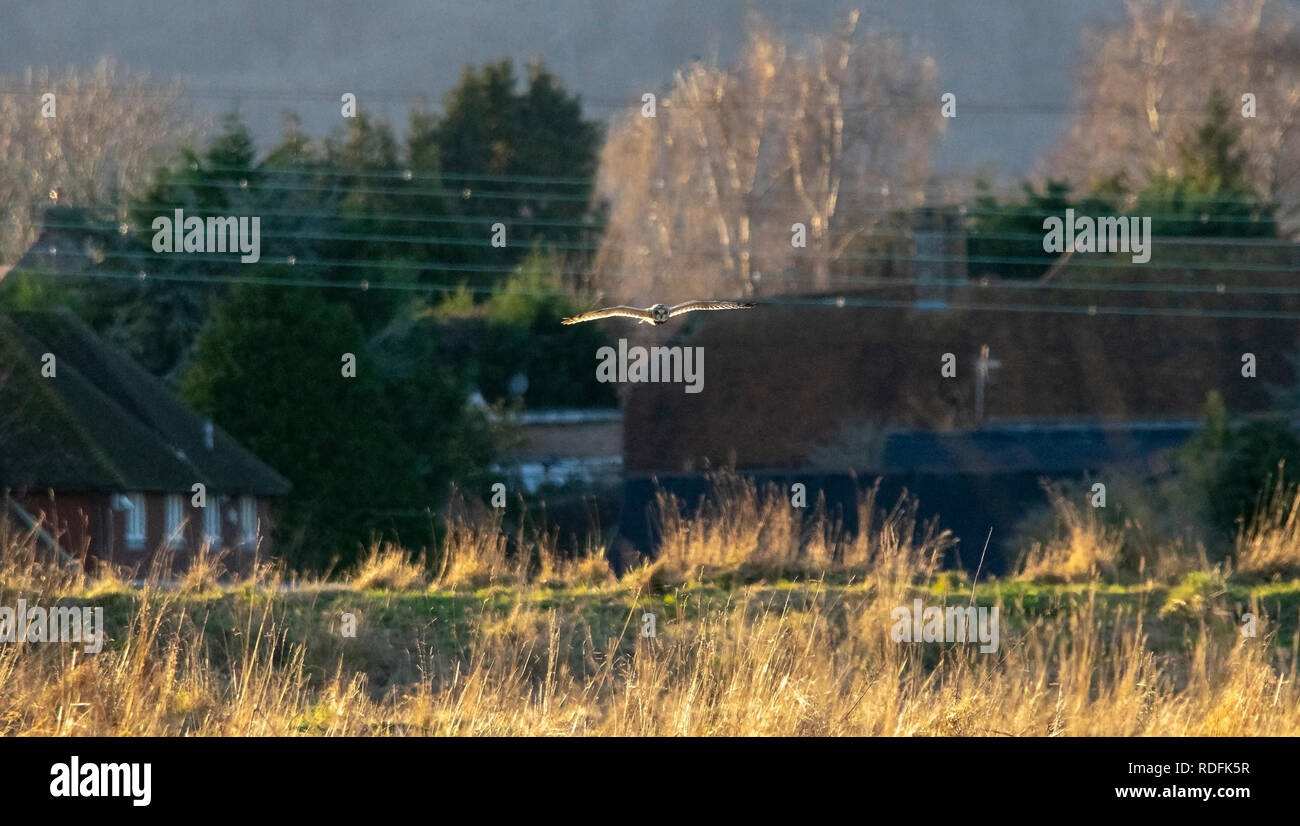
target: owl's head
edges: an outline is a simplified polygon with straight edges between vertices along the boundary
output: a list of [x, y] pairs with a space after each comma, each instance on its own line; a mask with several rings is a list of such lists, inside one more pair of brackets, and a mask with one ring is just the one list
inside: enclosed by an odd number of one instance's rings
[[669, 318], [669, 307], [664, 304], [656, 304], [651, 309], [651, 314], [656, 325], [665, 323]]

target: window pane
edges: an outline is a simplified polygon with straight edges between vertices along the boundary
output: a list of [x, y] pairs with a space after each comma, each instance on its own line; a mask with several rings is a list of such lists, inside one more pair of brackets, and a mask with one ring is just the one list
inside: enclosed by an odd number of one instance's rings
[[125, 539], [128, 549], [142, 549], [144, 544], [147, 523], [146, 498], [143, 493], [131, 493], [124, 496], [128, 504], [126, 511]]
[[240, 523], [241, 537], [243, 544], [251, 546], [256, 544], [258, 532], [258, 522], [257, 503], [255, 498], [251, 496], [242, 496], [240, 500]]
[[218, 547], [222, 544], [221, 531], [221, 520], [222, 504], [221, 497], [213, 497], [213, 501], [209, 502], [204, 511], [204, 528], [206, 540], [214, 547]]
[[184, 540], [181, 530], [184, 509], [182, 496], [178, 494], [168, 494], [166, 500], [166, 531], [168, 543], [174, 546], [183, 544]]

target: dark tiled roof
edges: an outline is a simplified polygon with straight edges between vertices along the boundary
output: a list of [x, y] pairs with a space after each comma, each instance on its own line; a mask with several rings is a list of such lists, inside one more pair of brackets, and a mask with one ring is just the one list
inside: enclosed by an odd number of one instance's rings
[[[970, 429], [974, 426], [975, 360], [983, 344], [1001, 364], [986, 387], [986, 419], [1128, 421], [1199, 419], [1209, 390], [1218, 390], [1233, 412], [1265, 411], [1272, 404], [1267, 385], [1293, 382], [1289, 356], [1297, 351], [1297, 323], [1289, 318], [1197, 316], [1197, 311], [1300, 311], [1300, 296], [1206, 296], [1095, 293], [1086, 289], [1057, 293], [974, 286], [949, 293], [951, 304], [1117, 305], [1142, 303], [1143, 315], [907, 309], [777, 300], [746, 313], [717, 313], [671, 330], [651, 331], [653, 343], [704, 347], [704, 392], [685, 394], [682, 384], [628, 384], [625, 398], [625, 467], [628, 472], [687, 471], [732, 464], [739, 468], [866, 466], [860, 456], [871, 454], [872, 431]], [[1258, 378], [1243, 378], [1241, 356], [1249, 351], [1257, 356]], [[944, 352], [957, 356], [957, 377], [944, 379], [939, 371]], [[911, 298], [911, 292], [879, 290], [868, 298]], [[625, 326], [610, 326], [620, 336], [640, 333]], [[1236, 280], [1260, 281], [1259, 273], [1246, 273]], [[1231, 274], [1215, 273], [1213, 279], [1234, 283]], [[846, 461], [830, 461], [842, 451], [850, 455]]]
[[[205, 447], [203, 419], [177, 399], [165, 384], [104, 341], [68, 311], [0, 314], [0, 487], [189, 492], [195, 482], [203, 482], [211, 493], [281, 495], [288, 492], [290, 483], [217, 427], [213, 427], [213, 449]], [[57, 367], [56, 378], [41, 377], [42, 354], [54, 353]]]

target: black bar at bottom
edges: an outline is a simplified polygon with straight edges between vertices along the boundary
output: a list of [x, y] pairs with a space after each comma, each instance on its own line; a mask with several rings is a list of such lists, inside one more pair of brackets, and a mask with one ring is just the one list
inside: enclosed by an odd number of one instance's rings
[[433, 817], [472, 817], [475, 808], [495, 818], [513, 807], [524, 814], [570, 817], [610, 816], [606, 804], [617, 801], [619, 811], [657, 817], [691, 814], [710, 809], [734, 815], [752, 807], [771, 815], [774, 807], [832, 813], [849, 803], [853, 810], [869, 812], [882, 804], [950, 816], [969, 806], [971, 813], [1048, 806], [1044, 811], [1082, 812], [1197, 807], [1221, 813], [1290, 803], [1295, 792], [1293, 739], [1083, 739], [648, 739], [209, 738], [22, 738], [0, 740], [0, 788], [6, 808], [69, 814], [113, 810], [127, 817], [198, 812], [338, 816], [350, 812], [374, 817], [423, 810]]

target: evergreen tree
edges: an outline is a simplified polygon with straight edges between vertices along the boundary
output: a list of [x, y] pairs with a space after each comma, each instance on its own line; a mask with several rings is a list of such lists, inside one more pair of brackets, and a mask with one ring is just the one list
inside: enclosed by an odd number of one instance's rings
[[[346, 307], [324, 301], [315, 289], [240, 285], [214, 307], [212, 320], [199, 337], [194, 359], [182, 382], [182, 394], [196, 409], [209, 416], [294, 484], [275, 517], [278, 547], [296, 566], [320, 570], [335, 559], [348, 564], [365, 544], [376, 538], [391, 538], [415, 547], [428, 538], [428, 520], [422, 512], [432, 505], [409, 446], [399, 437], [382, 375], [367, 352], [361, 330]], [[344, 376], [345, 354], [355, 356], [355, 377]]]
[[1154, 169], [1145, 188], [1139, 195], [1135, 214], [1153, 216], [1152, 231], [1155, 236], [1180, 237], [1276, 237], [1277, 229], [1273, 208], [1262, 199], [1249, 182], [1247, 153], [1240, 145], [1242, 130], [1234, 109], [1221, 90], [1215, 89], [1207, 103], [1204, 122], [1179, 141], [1177, 154], [1179, 167], [1174, 173]]
[[242, 274], [238, 254], [195, 253], [176, 255], [153, 250], [154, 222], [158, 217], [174, 218], [175, 209], [183, 210], [185, 216], [257, 216], [256, 195], [260, 177], [255, 165], [255, 142], [238, 116], [232, 113], [223, 118], [222, 130], [204, 153], [185, 148], [177, 165], [157, 171], [153, 186], [130, 205], [133, 248], [106, 256], [98, 268], [113, 275], [143, 273], [146, 277], [133, 280], [116, 277], [98, 280], [98, 286], [92, 288], [88, 321], [132, 354], [146, 369], [172, 380], [178, 379], [185, 367], [195, 337], [207, 318], [209, 302], [226, 291], [220, 277]]
[[[558, 79], [537, 62], [529, 66], [526, 86], [520, 93], [512, 62], [507, 60], [464, 69], [459, 84], [445, 96], [442, 118], [433, 119], [420, 109], [412, 116], [408, 154], [430, 165], [435, 159], [447, 189], [460, 194], [448, 203], [464, 221], [447, 228], [454, 241], [438, 251], [441, 258], [473, 267], [482, 266], [486, 281], [503, 278], [502, 267], [520, 262], [533, 248], [581, 253], [595, 246], [593, 231], [549, 223], [584, 223], [591, 215], [592, 184], [601, 137], [600, 124], [583, 119], [579, 98], [564, 91]], [[499, 221], [507, 226], [508, 247], [494, 249], [489, 243], [491, 225]], [[445, 274], [429, 273], [429, 279], [445, 279]]]
[[987, 190], [987, 184], [982, 184], [969, 223], [968, 247], [971, 275], [990, 273], [1004, 278], [1023, 279], [1039, 278], [1061, 255], [1043, 249], [1044, 221], [1049, 216], [1064, 217], [1066, 209], [1073, 208], [1077, 214], [1094, 215], [1112, 212], [1114, 207], [1102, 194], [1095, 194], [1086, 198], [1075, 198], [1067, 182], [1049, 180], [1041, 193], [1028, 183], [1022, 184], [1023, 196], [1020, 200], [1001, 202]]

